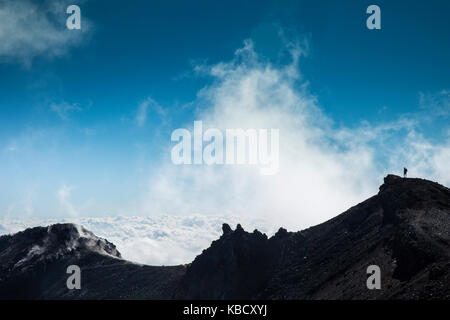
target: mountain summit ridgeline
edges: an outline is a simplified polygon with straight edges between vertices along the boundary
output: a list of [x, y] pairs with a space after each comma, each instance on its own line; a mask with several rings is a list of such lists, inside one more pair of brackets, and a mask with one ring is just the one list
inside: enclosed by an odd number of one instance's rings
[[[113, 244], [76, 225], [64, 224], [33, 228], [15, 234], [0, 237], [0, 299], [7, 299], [450, 299], [450, 189], [428, 180], [388, 175], [376, 195], [322, 224], [297, 232], [290, 232], [282, 228], [270, 238], [257, 230], [248, 233], [238, 224], [234, 231], [227, 223], [222, 226], [223, 234], [188, 265], [176, 266], [153, 266], [139, 265], [123, 260]], [[66, 270], [69, 265], [78, 265], [82, 271], [81, 290], [69, 290], [66, 285], [67, 275]], [[369, 290], [366, 285], [367, 269], [371, 265], [379, 266], [381, 273], [381, 290]]]

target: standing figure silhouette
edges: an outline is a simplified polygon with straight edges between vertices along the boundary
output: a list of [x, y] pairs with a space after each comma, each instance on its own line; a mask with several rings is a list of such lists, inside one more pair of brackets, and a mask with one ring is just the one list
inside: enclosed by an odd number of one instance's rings
[[407, 176], [407, 170], [408, 172], [407, 168], [404, 168], [404, 178], [408, 177]]

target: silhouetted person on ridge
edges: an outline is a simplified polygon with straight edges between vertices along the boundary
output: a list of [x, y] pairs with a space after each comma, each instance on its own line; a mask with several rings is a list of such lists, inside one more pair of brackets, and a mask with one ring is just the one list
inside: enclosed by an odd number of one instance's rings
[[407, 176], [407, 170], [408, 172], [407, 168], [404, 168], [404, 178], [408, 177]]

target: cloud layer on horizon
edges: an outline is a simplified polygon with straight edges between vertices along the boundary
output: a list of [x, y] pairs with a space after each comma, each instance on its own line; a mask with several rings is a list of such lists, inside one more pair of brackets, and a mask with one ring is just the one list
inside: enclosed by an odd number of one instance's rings
[[124, 259], [139, 263], [153, 265], [174, 265], [190, 263], [203, 250], [209, 247], [212, 241], [220, 237], [222, 223], [228, 223], [234, 229], [239, 222], [245, 230], [252, 232], [255, 228], [271, 236], [275, 231], [267, 222], [261, 219], [245, 219], [235, 216], [208, 216], [194, 215], [184, 216], [164, 215], [151, 217], [138, 217], [134, 216], [128, 217], [121, 216], [108, 218], [73, 218], [42, 220], [18, 220], [4, 219], [0, 220], [0, 235], [16, 233], [30, 227], [45, 226], [57, 223], [75, 223], [84, 227], [98, 236], [106, 239], [115, 244]]

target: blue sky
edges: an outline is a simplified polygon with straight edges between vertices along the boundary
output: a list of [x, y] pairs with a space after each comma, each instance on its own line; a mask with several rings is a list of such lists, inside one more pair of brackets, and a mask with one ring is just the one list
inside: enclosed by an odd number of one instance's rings
[[[192, 177], [167, 171], [170, 134], [174, 129], [190, 125], [208, 110], [217, 110], [212, 100], [202, 98], [202, 92], [217, 93], [228, 80], [198, 70], [236, 61], [236, 50], [244, 47], [244, 40], [250, 39], [259, 70], [268, 65], [276, 71], [292, 64], [298, 76], [288, 83], [291, 89], [314, 99], [314, 106], [320, 109], [326, 119], [327, 141], [360, 135], [366, 128], [374, 136], [367, 141], [342, 141], [329, 148], [349, 148], [357, 154], [362, 144], [371, 156], [370, 166], [360, 170], [376, 171], [364, 192], [336, 206], [341, 209], [354, 200], [370, 194], [380, 182], [379, 177], [392, 169], [393, 153], [412, 139], [420, 140], [421, 152], [413, 142], [396, 170], [409, 165], [416, 174], [448, 183], [449, 176], [443, 162], [448, 159], [450, 67], [450, 3], [446, 1], [134, 1], [70, 1], [81, 8], [82, 30], [65, 30], [65, 5], [55, 6], [53, 1], [25, 1], [19, 6], [3, 0], [0, 4], [0, 16], [7, 13], [10, 19], [0, 19], [0, 99], [0, 218], [102, 216], [121, 214], [153, 214], [179, 212], [177, 207], [165, 207], [172, 195], [192, 202], [191, 211], [246, 210], [247, 206], [224, 208], [223, 203], [241, 203], [238, 198], [222, 198], [226, 191], [218, 189], [210, 198], [219, 200], [204, 208], [196, 206], [197, 196], [188, 193]], [[382, 30], [368, 30], [365, 25], [367, 7], [376, 3], [381, 9]], [[297, 65], [292, 63], [291, 44], [296, 44], [302, 53]], [[162, 175], [179, 177], [155, 182], [165, 186], [154, 189], [155, 176]], [[198, 181], [198, 198], [204, 195], [205, 181]], [[172, 194], [170, 184], [187, 186]], [[164, 193], [153, 202], [146, 203], [150, 195]], [[139, 121], [140, 104], [147, 102], [144, 113]], [[380, 133], [387, 125], [390, 129], [389, 138]], [[314, 179], [314, 170], [306, 166], [309, 179]], [[354, 190], [365, 182], [358, 181], [349, 189]], [[398, 125], [403, 121], [412, 121], [415, 125]], [[345, 168], [345, 156], [338, 154], [340, 160]], [[13, 25], [16, 32], [4, 32]], [[373, 156], [374, 151], [383, 149], [383, 153]], [[255, 214], [259, 208], [249, 206]], [[302, 188], [294, 184], [288, 188]]]

